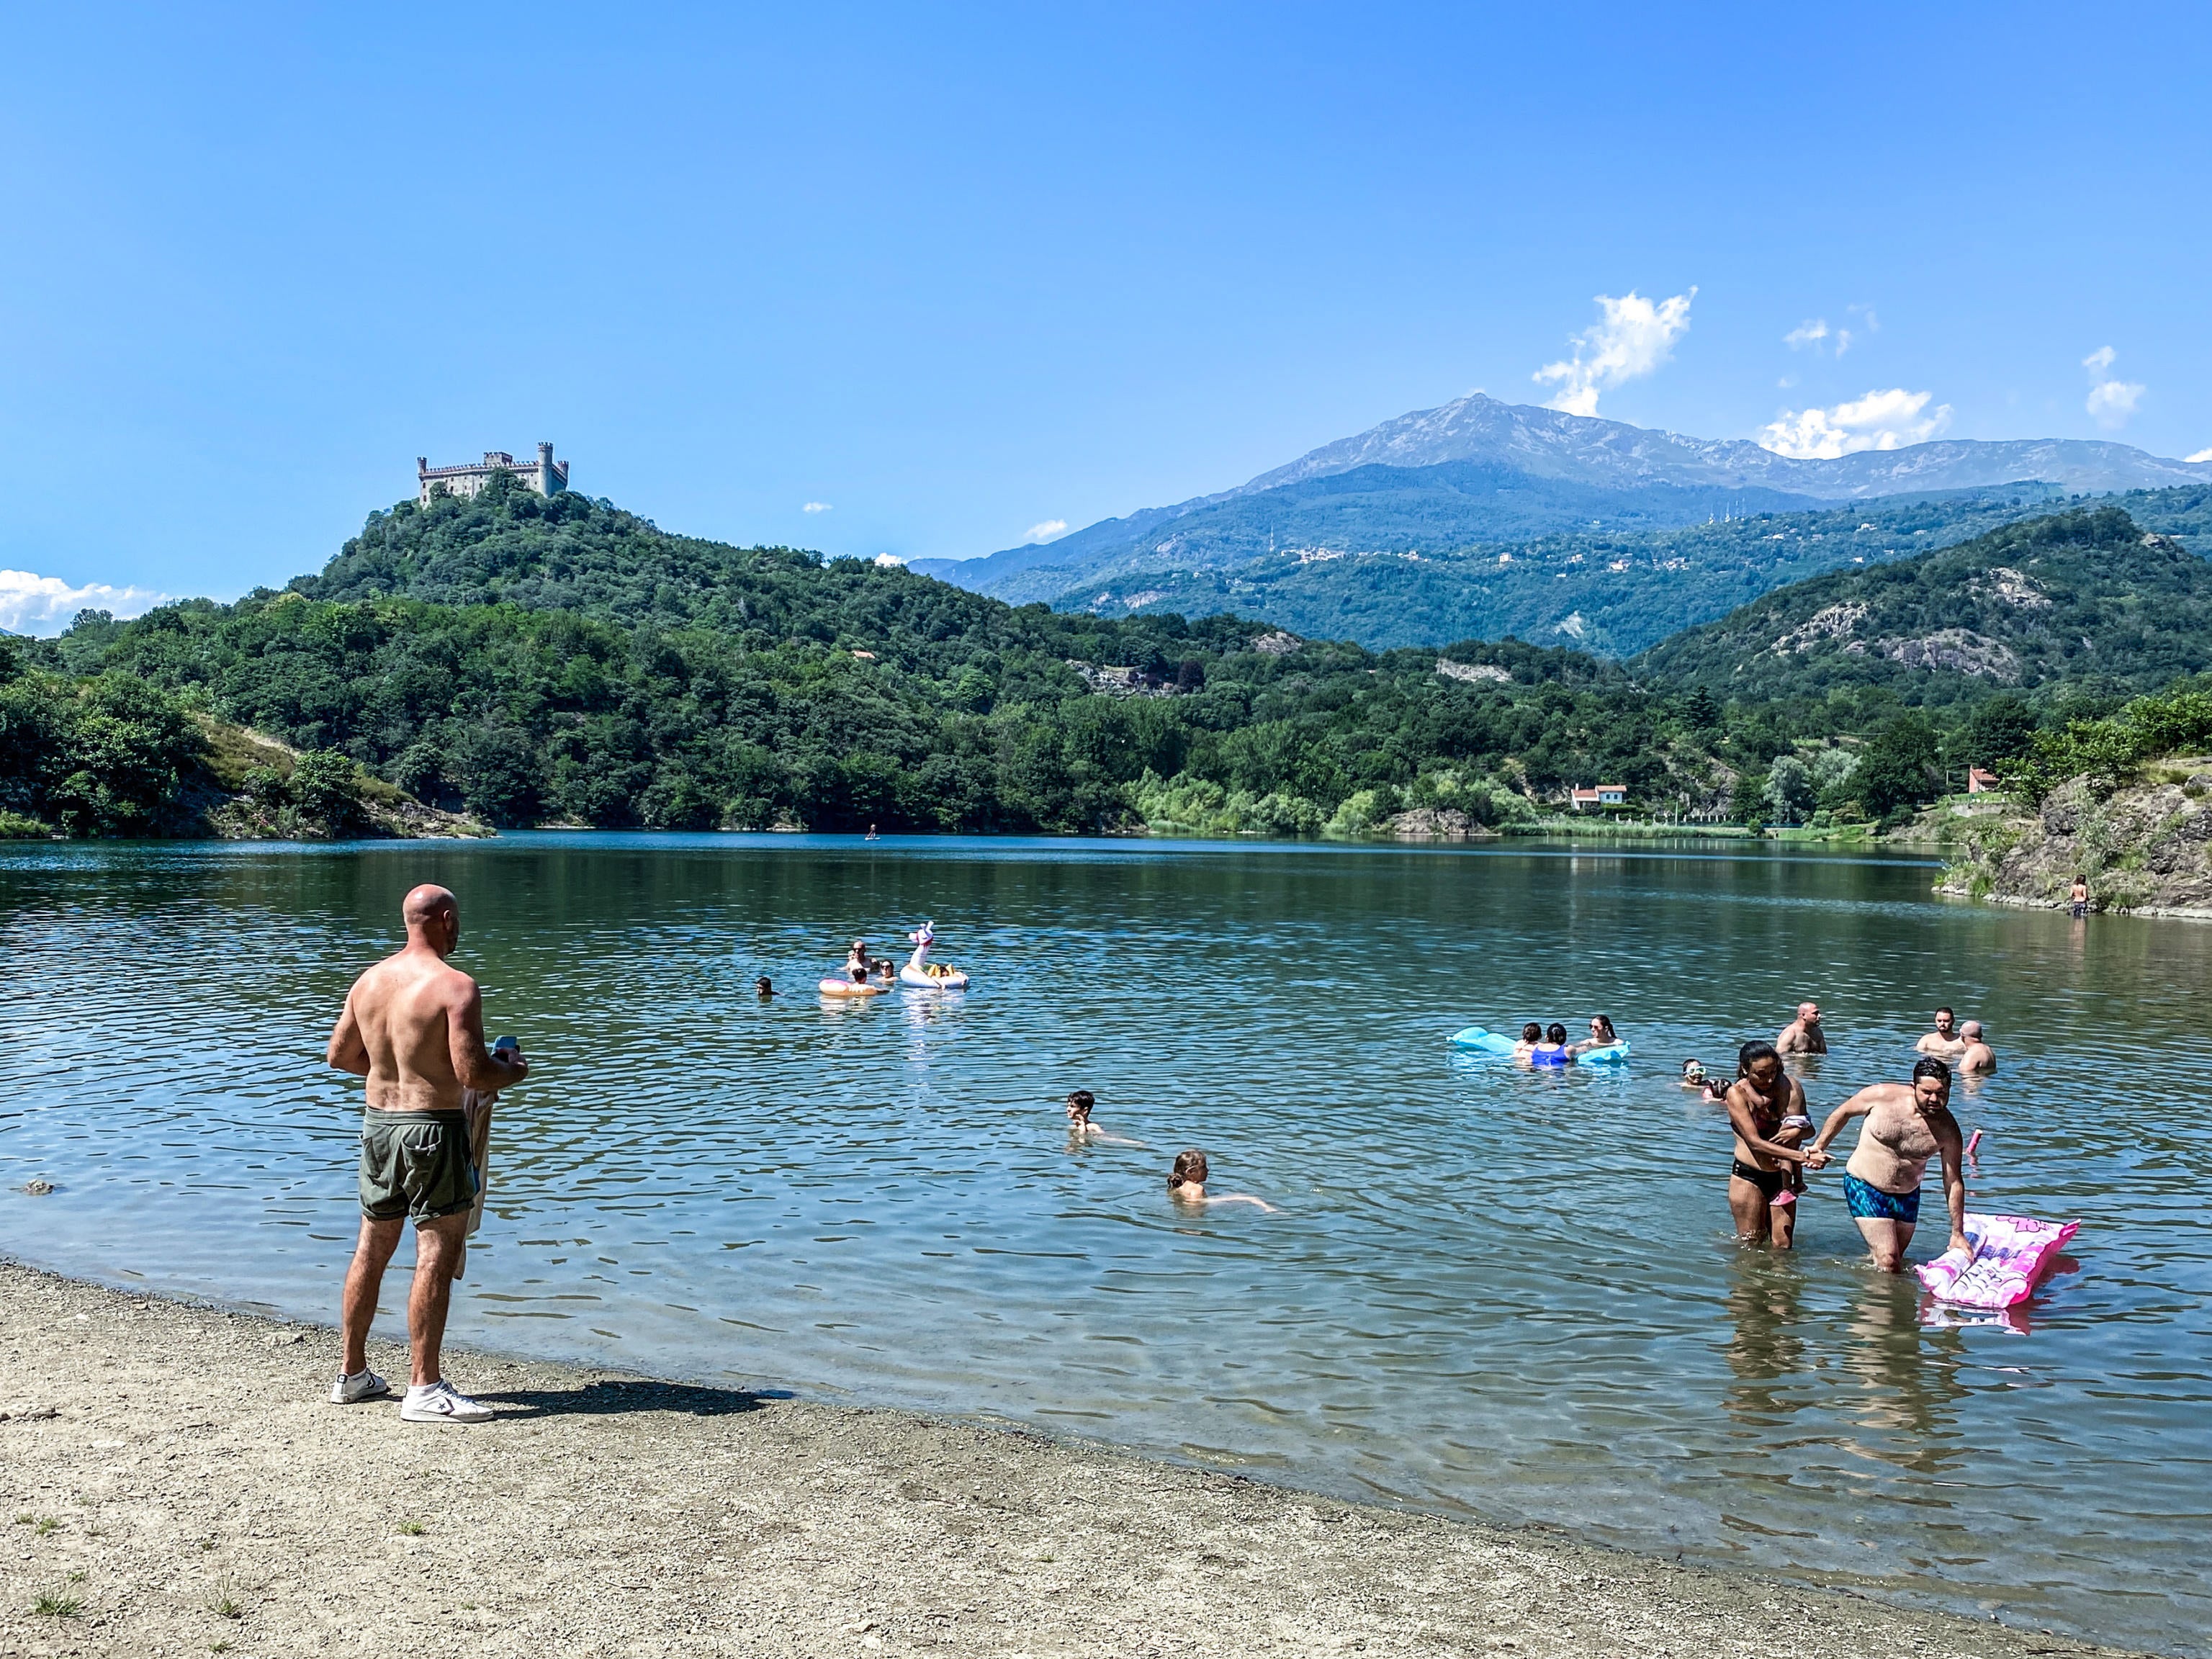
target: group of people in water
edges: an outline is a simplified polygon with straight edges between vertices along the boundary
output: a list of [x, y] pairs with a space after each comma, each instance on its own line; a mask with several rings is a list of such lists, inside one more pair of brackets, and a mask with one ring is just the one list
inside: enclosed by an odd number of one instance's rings
[[1547, 1025], [1534, 1021], [1524, 1024], [1512, 1051], [1513, 1058], [1533, 1066], [1565, 1066], [1590, 1052], [1618, 1046], [1620, 1041], [1608, 1016], [1598, 1013], [1589, 1018], [1588, 1041], [1569, 1043], [1566, 1026], [1558, 1021]]
[[[1784, 1058], [1826, 1054], [1828, 1046], [1818, 1003], [1806, 1001], [1773, 1042], [1756, 1041], [1741, 1045], [1732, 1079], [1714, 1076], [1695, 1058], [1682, 1062], [1680, 1085], [1727, 1111], [1735, 1136], [1729, 1176], [1729, 1201], [1739, 1240], [1792, 1249], [1799, 1199], [1807, 1192], [1806, 1174], [1832, 1162], [1827, 1148], [1847, 1124], [1865, 1119], [1842, 1181], [1846, 1204], [1877, 1266], [1899, 1273], [1917, 1227], [1926, 1164], [1939, 1158], [1951, 1224], [1949, 1248], [1972, 1251], [1964, 1230], [1963, 1163], [1972, 1150], [1948, 1105], [1954, 1073], [1972, 1078], [1993, 1071], [1996, 1058], [1981, 1021], [1960, 1022], [1948, 1006], [1936, 1010], [1933, 1029], [1917, 1042], [1911, 1082], [1875, 1084], [1850, 1095], [1816, 1127], [1801, 1079], [1786, 1073]], [[1587, 1040], [1571, 1042], [1564, 1023], [1527, 1023], [1510, 1054], [1529, 1067], [1565, 1066], [1602, 1051], [1626, 1048], [1609, 1015], [1592, 1015]]]
[[1917, 1224], [1926, 1165], [1939, 1159], [1950, 1229], [1948, 1248], [1972, 1253], [1965, 1231], [1964, 1164], [1972, 1149], [1948, 1104], [1954, 1072], [1971, 1077], [1993, 1071], [1996, 1059], [1980, 1021], [1959, 1022], [1949, 1007], [1936, 1010], [1933, 1030], [1919, 1040], [1909, 1083], [1878, 1083], [1857, 1091], [1833, 1109], [1816, 1132], [1802, 1080], [1786, 1073], [1784, 1058], [1827, 1053], [1819, 1006], [1808, 1000], [1771, 1042], [1754, 1040], [1740, 1048], [1734, 1080], [1715, 1079], [1696, 1059], [1683, 1062], [1681, 1085], [1726, 1109], [1735, 1135], [1729, 1179], [1729, 1201], [1739, 1239], [1786, 1249], [1793, 1247], [1797, 1200], [1807, 1190], [1805, 1175], [1832, 1162], [1827, 1148], [1848, 1123], [1865, 1120], [1841, 1182], [1846, 1206], [1877, 1266], [1898, 1273]]

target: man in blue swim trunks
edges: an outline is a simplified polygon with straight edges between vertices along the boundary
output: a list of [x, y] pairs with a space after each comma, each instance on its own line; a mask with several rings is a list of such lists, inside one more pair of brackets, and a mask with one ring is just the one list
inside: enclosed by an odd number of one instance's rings
[[1848, 1162], [1843, 1184], [1848, 1206], [1876, 1265], [1887, 1273], [1902, 1272], [1905, 1251], [1916, 1230], [1926, 1163], [1939, 1155], [1950, 1224], [1949, 1247], [1972, 1254], [1964, 1230], [1963, 1144], [1960, 1126], [1948, 1106], [1952, 1075], [1945, 1062], [1930, 1055], [1916, 1062], [1910, 1084], [1877, 1084], [1859, 1091], [1832, 1112], [1808, 1150], [1809, 1154], [1822, 1154], [1847, 1122], [1861, 1116], [1867, 1120]]

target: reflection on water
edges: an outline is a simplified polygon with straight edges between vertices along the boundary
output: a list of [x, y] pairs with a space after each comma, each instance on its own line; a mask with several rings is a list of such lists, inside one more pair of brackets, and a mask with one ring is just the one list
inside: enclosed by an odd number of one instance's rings
[[[1475, 852], [539, 836], [483, 846], [316, 849], [30, 848], [0, 851], [0, 1188], [48, 1177], [53, 1197], [0, 1190], [0, 1249], [65, 1269], [329, 1317], [351, 1236], [356, 1093], [319, 1056], [351, 974], [388, 945], [398, 894], [428, 878], [463, 895], [463, 962], [485, 982], [491, 1024], [524, 1038], [536, 1070], [500, 1109], [489, 1218], [456, 1307], [462, 1337], [718, 1380], [787, 1380], [831, 1395], [989, 1414], [1441, 1510], [1566, 1523], [1628, 1546], [1746, 1563], [2168, 1650], [2203, 1654], [2212, 1443], [2212, 1239], [2193, 1167], [2212, 1109], [2197, 1010], [2212, 928], [1938, 906], [1924, 866], [1652, 849]], [[1867, 1267], [1832, 1172], [1814, 1176], [1792, 1257], [1732, 1245], [1725, 1119], [1674, 1084], [1683, 1057], [1725, 1068], [1744, 1037], [1772, 1036], [1803, 997], [1820, 1000], [1833, 1053], [1797, 1063], [1817, 1115], [1869, 1079], [1904, 1075], [1923, 1017], [1939, 1002], [1989, 1022], [2002, 1069], [1956, 1103], [1983, 1142], [1968, 1180], [1978, 1207], [2084, 1219], [2073, 1271], [2009, 1322], [1948, 1313]], [[1447, 1048], [1459, 1025], [1580, 1019], [1602, 1008], [1637, 1046], [1626, 1071], [1532, 1074]], [[927, 915], [976, 988], [844, 1001], [815, 992], [854, 936], [890, 939]], [[1209, 1152], [1215, 1185], [1282, 1206], [1177, 1212], [1164, 1193], [1168, 1160], [1187, 1145]], [[1144, 1147], [1072, 1141], [1061, 1102], [1078, 1085], [1098, 1093], [1097, 1122]]]

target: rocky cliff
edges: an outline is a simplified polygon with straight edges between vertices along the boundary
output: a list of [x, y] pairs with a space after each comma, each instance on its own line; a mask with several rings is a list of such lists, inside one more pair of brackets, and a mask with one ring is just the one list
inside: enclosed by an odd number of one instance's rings
[[2096, 911], [2212, 918], [2212, 757], [2174, 757], [2156, 763], [2144, 778], [2105, 796], [2086, 777], [2069, 780], [2048, 793], [2039, 811], [1991, 819], [1970, 827], [1961, 839], [1960, 857], [1946, 869], [1938, 892], [2040, 908], [2063, 908], [2076, 873], [2086, 878]]

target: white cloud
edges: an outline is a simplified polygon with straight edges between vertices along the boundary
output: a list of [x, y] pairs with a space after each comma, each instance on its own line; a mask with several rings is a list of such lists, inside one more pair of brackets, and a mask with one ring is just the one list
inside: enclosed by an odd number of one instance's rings
[[1811, 319], [1805, 321], [1784, 337], [1784, 342], [1793, 349], [1811, 349], [1817, 356], [1823, 349], [1822, 342], [1832, 341], [1832, 353], [1839, 359], [1850, 348], [1854, 336], [1848, 328], [1831, 328], [1825, 319]]
[[1603, 314], [1601, 322], [1571, 339], [1573, 357], [1547, 365], [1531, 376], [1538, 384], [1558, 382], [1559, 388], [1544, 406], [1574, 415], [1595, 416], [1601, 394], [1630, 380], [1650, 374], [1670, 358], [1673, 342], [1688, 327], [1690, 306], [1697, 289], [1693, 288], [1657, 303], [1632, 291], [1619, 298], [1601, 295], [1595, 298]]
[[1057, 537], [1067, 529], [1067, 521], [1059, 519], [1051, 519], [1034, 525], [1024, 533], [1024, 540], [1033, 543], [1044, 542]]
[[2125, 382], [2114, 379], [2100, 382], [2090, 390], [2085, 406], [2087, 411], [2102, 426], [2114, 430], [2124, 425], [2148, 387], [2143, 384]]
[[50, 636], [64, 630], [81, 609], [106, 610], [119, 618], [135, 617], [170, 599], [169, 595], [133, 586], [119, 588], [99, 582], [75, 587], [58, 579], [21, 571], [0, 570], [0, 630]]
[[2185, 462], [2192, 464], [2212, 462], [2212, 447], [2193, 453], [2185, 458]]
[[2099, 424], [2111, 430], [2124, 427], [2148, 388], [2144, 384], [2127, 382], [2108, 374], [2118, 355], [2110, 344], [2097, 349], [2082, 360], [2082, 366], [2089, 372], [2093, 383], [2084, 406]]
[[810, 514], [820, 514], [833, 510], [831, 504], [811, 501], [802, 504], [802, 512]]
[[1870, 390], [1861, 398], [1825, 410], [1816, 407], [1797, 411], [1786, 411], [1759, 432], [1759, 442], [1778, 453], [1797, 459], [1833, 459], [1860, 451], [1892, 449], [1930, 440], [1948, 426], [1952, 412], [1948, 404], [1926, 410], [1933, 394], [1896, 388], [1887, 391]]
[[905, 557], [887, 553], [881, 553], [874, 556], [874, 564], [884, 567], [902, 567], [908, 562]]

